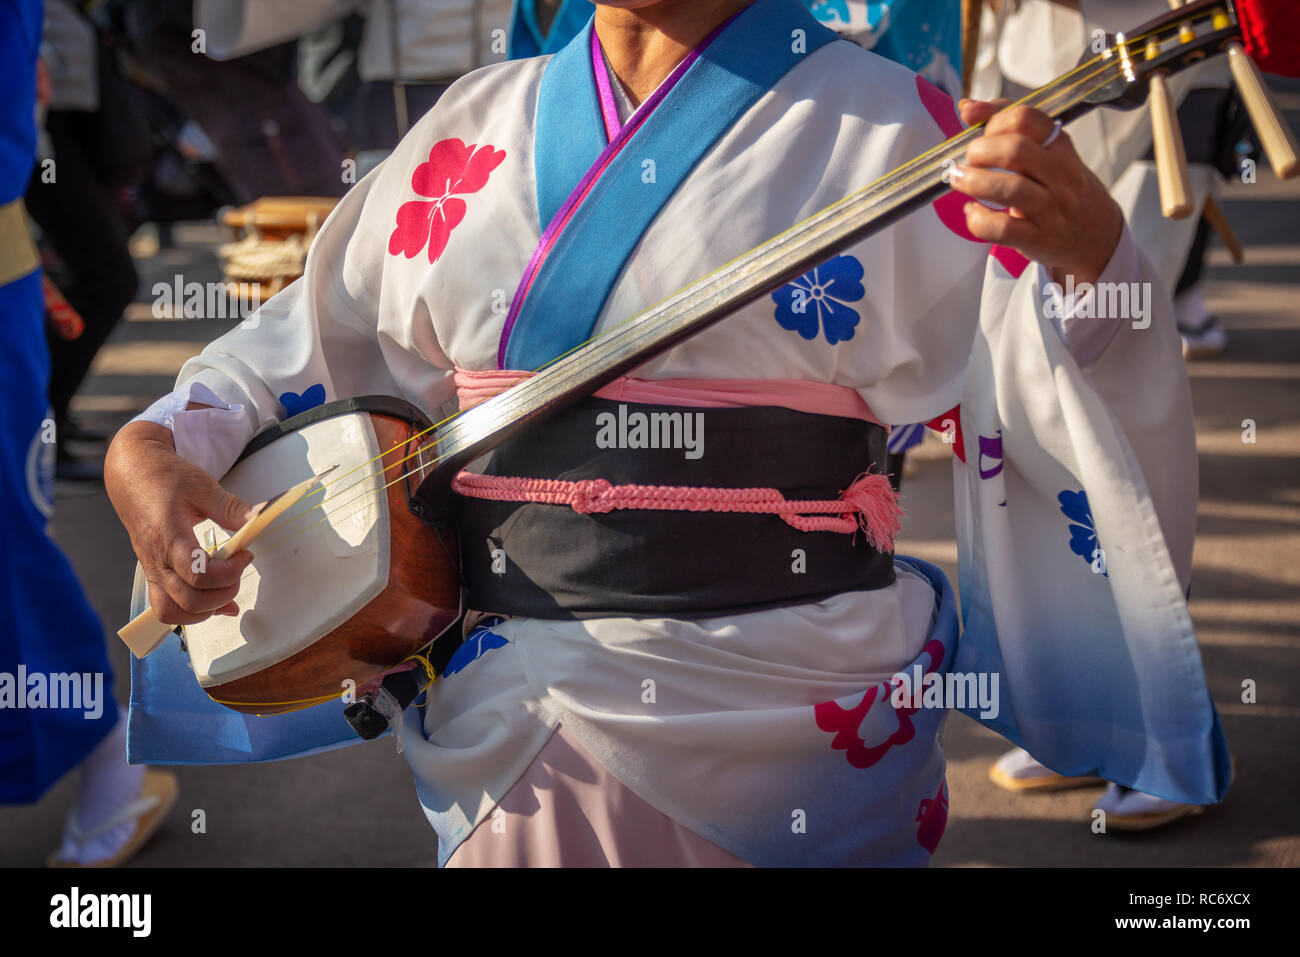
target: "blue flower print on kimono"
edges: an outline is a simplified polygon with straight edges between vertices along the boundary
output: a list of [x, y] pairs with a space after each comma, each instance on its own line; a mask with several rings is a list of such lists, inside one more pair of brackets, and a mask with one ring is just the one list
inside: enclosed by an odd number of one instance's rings
[[1086, 493], [1083, 489], [1077, 492], [1066, 490], [1057, 494], [1061, 510], [1071, 522], [1069, 526], [1070, 536], [1069, 548], [1096, 570], [1108, 578], [1105, 568], [1104, 553], [1100, 547]]
[[310, 386], [301, 393], [289, 392], [282, 393], [278, 398], [280, 403], [285, 408], [285, 417], [290, 418], [310, 409], [324, 404], [326, 400], [326, 392], [324, 384], [318, 383]]
[[820, 330], [824, 332], [827, 342], [832, 345], [853, 338], [860, 314], [848, 304], [864, 299], [865, 289], [861, 281], [865, 272], [859, 260], [845, 255], [835, 257], [773, 292], [771, 296], [776, 305], [775, 318], [781, 327], [797, 333], [807, 340], [815, 340]]

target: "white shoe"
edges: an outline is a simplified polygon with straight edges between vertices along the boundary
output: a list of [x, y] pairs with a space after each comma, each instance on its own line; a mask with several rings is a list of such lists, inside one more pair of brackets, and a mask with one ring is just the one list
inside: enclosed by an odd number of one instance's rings
[[1095, 785], [1105, 783], [1103, 779], [1095, 777], [1074, 777], [1058, 774], [1036, 760], [1024, 749], [1016, 748], [1001, 756], [989, 769], [989, 778], [998, 786], [1013, 792], [1032, 791], [1056, 791]]
[[1094, 807], [1094, 811], [1099, 810], [1104, 811], [1106, 828], [1124, 831], [1138, 831], [1159, 827], [1185, 816], [1200, 813], [1204, 810], [1202, 806], [1172, 802], [1111, 783], [1106, 792]]
[[1226, 333], [1213, 316], [1204, 327], [1193, 330], [1179, 326], [1183, 354], [1186, 359], [1204, 359], [1218, 357], [1226, 351], [1227, 342]]
[[1210, 313], [1205, 300], [1202, 286], [1198, 284], [1177, 297], [1174, 304], [1177, 327], [1181, 337], [1184, 357], [1190, 359], [1201, 359], [1217, 357], [1226, 351], [1226, 333], [1215, 317]]

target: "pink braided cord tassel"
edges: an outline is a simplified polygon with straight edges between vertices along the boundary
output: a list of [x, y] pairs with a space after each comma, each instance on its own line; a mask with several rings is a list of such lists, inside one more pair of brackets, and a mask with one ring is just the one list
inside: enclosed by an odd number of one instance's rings
[[583, 514], [602, 513], [623, 509], [726, 512], [773, 514], [800, 531], [827, 531], [849, 534], [862, 530], [870, 544], [879, 551], [892, 553], [895, 537], [901, 529], [902, 511], [886, 475], [862, 473], [836, 500], [787, 500], [778, 490], [769, 488], [721, 488], [681, 486], [615, 485], [603, 479], [575, 481], [485, 475], [463, 471], [453, 480], [452, 489], [459, 494], [484, 500], [566, 505]]

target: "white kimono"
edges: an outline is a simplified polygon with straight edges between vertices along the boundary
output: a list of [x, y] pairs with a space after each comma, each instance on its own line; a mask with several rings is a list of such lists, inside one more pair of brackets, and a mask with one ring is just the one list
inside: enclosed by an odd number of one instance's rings
[[[1195, 464], [1186, 382], [1167, 300], [1157, 291], [1149, 328], [1091, 319], [1066, 330], [1094, 367], [1083, 372], [1044, 306], [1045, 270], [961, 236], [960, 197], [951, 197], [838, 254], [803, 279], [823, 294], [813, 316], [792, 316], [787, 286], [635, 371], [641, 379], [799, 379], [856, 389], [882, 422], [927, 421], [959, 406], [966, 458], [957, 462], [963, 566], [973, 569], [963, 606], [980, 599], [975, 576], [1009, 591], [979, 609], [985, 635], [969, 649], [981, 668], [1018, 673], [985, 718], [1015, 741], [1033, 737], [1050, 759], [1098, 765], [1123, 752], [1116, 780], [1179, 779], [1183, 799], [1213, 801], [1212, 719], [1198, 659], [1162, 627], [1183, 623], [1195, 495], [1165, 473], [1147, 489], [1141, 463]], [[896, 673], [943, 673], [960, 653], [954, 592], [938, 568], [898, 557], [895, 584], [792, 607], [712, 619], [509, 620], [472, 636], [457, 668], [405, 715], [404, 751], [446, 862], [528, 769], [558, 727], [625, 788], [692, 834], [750, 864], [925, 864], [947, 817], [940, 707], [891, 705]], [[171, 406], [178, 448], [219, 476], [254, 432], [284, 417], [316, 385], [328, 400], [369, 392], [399, 395], [431, 412], [453, 398], [452, 369], [496, 369], [510, 299], [546, 227], [539, 197], [539, 94], [545, 72], [560, 55], [489, 66], [458, 81], [383, 164], [346, 195], [315, 240], [303, 277], [183, 367]], [[906, 70], [840, 39], [818, 40], [707, 148], [649, 224], [599, 312], [598, 334], [940, 142], [959, 125], [950, 101]], [[1082, 673], [1065, 683], [1107, 687], [1115, 654], [1134, 660], [1126, 629], [1143, 625], [1151, 601], [1166, 615], [1141, 641], [1175, 640], [1184, 668], [1161, 704], [1179, 703], [1192, 744], [1174, 754], [1143, 747], [1148, 685], [1171, 686], [1148, 662], [1115, 688], [1137, 708], [1114, 711], [1115, 735], [1089, 745], [1075, 723], [1112, 720], [1078, 712], [1070, 690], [1045, 712], [1039, 689], [1058, 689], [1067, 676], [1033, 674], [1037, 630], [1054, 620], [1050, 592], [1071, 593], [1060, 632], [1079, 649]], [[652, 140], [626, 142], [624, 197], [667, 188], [652, 172], [670, 167], [673, 127], [666, 119]], [[795, 29], [819, 30], [795, 2], [760, 0], [727, 28], [787, 37]], [[1093, 574], [1071, 528], [1085, 482], [1110, 563], [1109, 576]], [[1127, 234], [1103, 278], [1122, 283], [1150, 278]], [[191, 395], [219, 399], [225, 411], [176, 412]], [[1110, 553], [1110, 534], [1120, 550], [1140, 546], [1142, 566]], [[1106, 630], [1089, 661], [1087, 617]], [[570, 111], [586, 110], [592, 92], [574, 89]], [[1036, 557], [1020, 550], [1026, 533], [1041, 537]], [[148, 741], [148, 702], [132, 732]], [[987, 455], [1001, 434], [1000, 467]], [[657, 109], [675, 108], [672, 89]]]

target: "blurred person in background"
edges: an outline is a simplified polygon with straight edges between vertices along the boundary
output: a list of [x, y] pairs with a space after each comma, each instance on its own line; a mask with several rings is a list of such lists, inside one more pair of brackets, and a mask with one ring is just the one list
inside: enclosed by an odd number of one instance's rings
[[129, 233], [122, 211], [121, 190], [137, 181], [146, 169], [153, 148], [132, 91], [122, 75], [112, 44], [69, 0], [47, 0], [40, 48], [50, 84], [41, 153], [43, 162], [33, 169], [26, 192], [26, 206], [41, 230], [43, 245], [58, 257], [63, 268], [59, 284], [69, 303], [84, 320], [84, 330], [75, 339], [49, 333], [51, 364], [49, 398], [58, 435], [56, 474], [61, 480], [102, 480], [102, 459], [74, 457], [64, 440], [103, 442], [107, 437], [87, 430], [69, 417], [69, 407], [94, 359], [137, 292], [138, 280], [127, 245]]
[[311, 34], [349, 15], [360, 14], [364, 19], [356, 61], [361, 84], [354, 97], [349, 134], [358, 149], [358, 178], [376, 165], [459, 77], [483, 65], [505, 59], [507, 33], [511, 20], [511, 0], [194, 0], [195, 26], [205, 32], [209, 56], [221, 60], [238, 57]]
[[[55, 866], [111, 866], [130, 858], [156, 830], [176, 799], [176, 780], [171, 774], [125, 763], [125, 721], [115, 702], [103, 631], [69, 564], [47, 532], [53, 509], [53, 457], [55, 425], [49, 416], [46, 393], [49, 372], [39, 260], [25, 223], [23, 193], [36, 157], [37, 56], [42, 36], [42, 6], [39, 0], [0, 0], [0, 321], [5, 325], [0, 347], [0, 489], [8, 508], [0, 527], [0, 619], [6, 626], [0, 636], [0, 805], [34, 803], [73, 768], [81, 767], [75, 803], [69, 814], [61, 845], [47, 862]], [[43, 71], [46, 96], [57, 90], [58, 64]], [[93, 60], [68, 65], [85, 69]], [[73, 178], [68, 167], [57, 178]]]
[[323, 107], [307, 99], [297, 83], [297, 45], [278, 41], [260, 46], [255, 53], [225, 62], [226, 57], [212, 58], [211, 38], [198, 31], [192, 7], [183, 0], [110, 0], [105, 9], [129, 42], [134, 64], [194, 122], [212, 144], [213, 162], [239, 205], [267, 195], [340, 196], [347, 187], [340, 170], [345, 148]]

